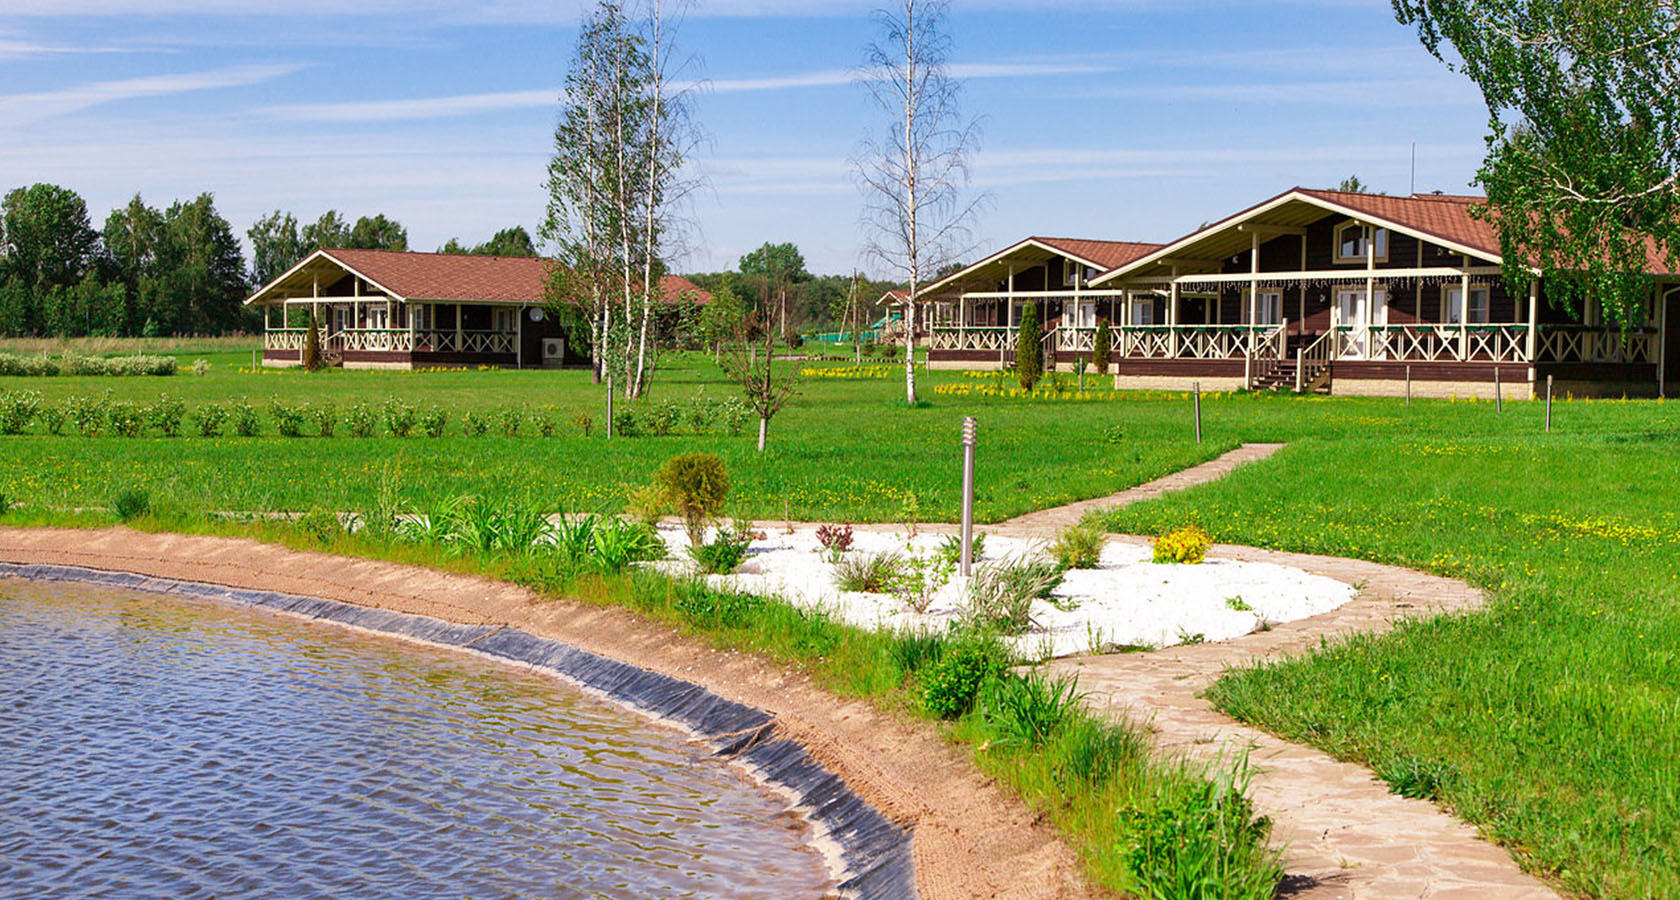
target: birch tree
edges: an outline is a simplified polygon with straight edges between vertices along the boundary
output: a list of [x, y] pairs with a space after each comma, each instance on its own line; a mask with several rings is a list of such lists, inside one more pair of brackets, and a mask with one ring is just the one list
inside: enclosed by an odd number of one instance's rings
[[1598, 298], [1608, 319], [1628, 329], [1644, 323], [1653, 286], [1648, 270], [1652, 247], [1673, 262], [1680, 254], [1680, 3], [1675, 0], [1477, 0], [1393, 0], [1398, 20], [1416, 27], [1425, 48], [1479, 86], [1489, 114], [1488, 154], [1475, 180], [1486, 190], [1489, 205], [1479, 211], [1499, 232], [1508, 284], [1527, 281], [1527, 266], [1539, 268], [1547, 279], [1548, 297], [1578, 313], [1589, 298]]
[[979, 120], [963, 118], [960, 107], [961, 85], [949, 77], [947, 65], [952, 44], [946, 27], [949, 0], [897, 0], [894, 5], [873, 14], [879, 37], [865, 49], [865, 62], [856, 76], [887, 121], [884, 127], [863, 139], [852, 163], [865, 201], [862, 219], [867, 235], [865, 256], [885, 269], [893, 280], [908, 282], [905, 316], [905, 370], [907, 403], [913, 405], [917, 399], [914, 367], [915, 319], [921, 288], [928, 276], [965, 255], [972, 246], [970, 225], [989, 200], [983, 193], [968, 197], [968, 158], [979, 141]]

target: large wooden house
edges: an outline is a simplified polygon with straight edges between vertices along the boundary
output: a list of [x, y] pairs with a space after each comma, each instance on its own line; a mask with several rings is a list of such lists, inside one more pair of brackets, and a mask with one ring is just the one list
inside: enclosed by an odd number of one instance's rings
[[1627, 333], [1607, 323], [1594, 303], [1578, 317], [1547, 302], [1545, 285], [1537, 272], [1525, 284], [1506, 284], [1496, 231], [1469, 212], [1483, 198], [1434, 194], [1399, 197], [1296, 188], [1165, 245], [1031, 237], [929, 286], [925, 297], [957, 309], [956, 321], [931, 327], [928, 358], [935, 368], [999, 367], [1011, 362], [1023, 304], [1038, 303], [1046, 358], [1062, 370], [1090, 360], [1099, 317], [1112, 325], [1111, 369], [1121, 387], [1222, 389], [1275, 387], [1365, 395], [1490, 396], [1500, 384], [1508, 396], [1532, 394], [1551, 376], [1558, 392], [1595, 395], [1655, 395], [1680, 378], [1668, 361], [1680, 361], [1680, 330], [1665, 327], [1680, 298], [1680, 274], [1653, 246], [1648, 265], [1655, 285], [1644, 321]]
[[[308, 309], [322, 326], [322, 351], [328, 362], [348, 368], [393, 368], [491, 366], [518, 368], [586, 364], [588, 348], [572, 346], [564, 329], [549, 313], [545, 292], [552, 262], [547, 259], [363, 250], [320, 249], [254, 293], [245, 303], [262, 311], [265, 325], [263, 363], [267, 366], [300, 366], [305, 335], [300, 310]], [[668, 275], [662, 280], [659, 298], [668, 308], [683, 302], [705, 304], [712, 296], [681, 276]]]

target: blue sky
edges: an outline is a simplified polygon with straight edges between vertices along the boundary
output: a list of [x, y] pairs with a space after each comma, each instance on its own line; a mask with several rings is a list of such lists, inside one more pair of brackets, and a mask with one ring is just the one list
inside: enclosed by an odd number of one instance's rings
[[[542, 213], [544, 168], [581, 2], [401, 3], [390, 0], [7, 0], [0, 12], [0, 189], [47, 180], [81, 191], [97, 220], [139, 190], [154, 206], [209, 190], [240, 233], [268, 209], [283, 208], [309, 220], [331, 206], [351, 217], [383, 211], [406, 224], [414, 249], [433, 249], [454, 235], [475, 243], [508, 224], [536, 225]], [[1027, 234], [1164, 241], [1295, 185], [1332, 186], [1349, 173], [1390, 194], [1408, 191], [1411, 142], [1417, 142], [1417, 190], [1465, 191], [1482, 155], [1485, 115], [1473, 86], [1429, 57], [1382, 0], [1254, 0], [1244, 3], [1048, 0], [953, 2], [954, 69], [965, 78], [965, 109], [984, 119], [984, 141], [972, 161], [974, 188], [994, 198], [978, 225], [979, 251], [1000, 248]], [[693, 163], [708, 182], [689, 214], [698, 227], [679, 270], [721, 269], [766, 240], [795, 241], [815, 271], [844, 272], [859, 260], [858, 196], [846, 162], [866, 129], [879, 124], [861, 89], [847, 80], [871, 34], [868, 0], [720, 0], [693, 8], [678, 37], [711, 84], [695, 108], [709, 138]]]

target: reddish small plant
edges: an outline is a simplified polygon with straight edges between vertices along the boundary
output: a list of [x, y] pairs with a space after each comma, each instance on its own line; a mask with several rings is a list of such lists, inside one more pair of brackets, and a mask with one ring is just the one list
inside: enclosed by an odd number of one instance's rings
[[816, 538], [824, 551], [824, 555], [830, 562], [837, 562], [840, 557], [851, 548], [854, 538], [853, 529], [849, 523], [842, 525], [823, 524], [816, 531]]

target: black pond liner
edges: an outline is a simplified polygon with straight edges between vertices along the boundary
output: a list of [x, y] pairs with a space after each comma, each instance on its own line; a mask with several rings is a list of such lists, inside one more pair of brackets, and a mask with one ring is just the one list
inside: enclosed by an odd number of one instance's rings
[[765, 711], [718, 696], [700, 686], [506, 626], [455, 624], [425, 616], [369, 608], [323, 599], [81, 567], [0, 563], [0, 576], [47, 582], [67, 582], [199, 598], [278, 611], [482, 654], [551, 671], [609, 699], [682, 726], [709, 742], [716, 755], [746, 763], [770, 784], [791, 794], [813, 824], [838, 846], [843, 868], [839, 887], [843, 895], [864, 900], [913, 900], [916, 896], [910, 832], [893, 823], [812, 758], [798, 742], [775, 735], [774, 718]]

